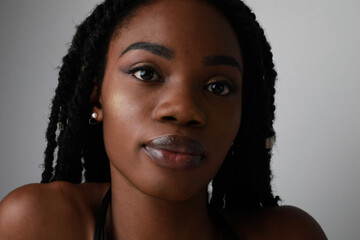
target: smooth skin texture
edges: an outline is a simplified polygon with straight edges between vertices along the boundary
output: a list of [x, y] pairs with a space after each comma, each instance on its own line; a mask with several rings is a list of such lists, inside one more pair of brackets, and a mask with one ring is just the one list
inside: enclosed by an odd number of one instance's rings
[[[107, 228], [110, 239], [133, 240], [222, 239], [218, 230], [207, 214], [206, 203], [206, 187], [218, 170], [241, 124], [241, 103], [242, 65], [241, 49], [234, 32], [224, 16], [214, 8], [202, 2], [187, 0], [181, 1], [163, 0], [137, 10], [127, 24], [115, 34], [109, 45], [105, 74], [101, 91], [96, 87], [93, 94], [94, 110], [98, 115], [97, 121], [103, 121], [105, 146], [110, 160], [112, 197], [107, 220]], [[3, 239], [92, 239], [97, 211], [109, 184], [88, 183], [76, 185], [64, 182], [55, 182], [48, 184], [33, 184], [22, 187], [9, 194], [0, 204], [0, 231]], [[315, 220], [301, 210], [293, 207], [277, 207], [246, 216], [225, 215], [238, 234], [246, 239], [327, 239]], [[200, 143], [205, 148], [205, 155], [198, 166], [183, 170], [165, 168], [153, 162], [144, 151], [144, 145], [149, 141], [163, 135], [174, 135], [188, 137]]]

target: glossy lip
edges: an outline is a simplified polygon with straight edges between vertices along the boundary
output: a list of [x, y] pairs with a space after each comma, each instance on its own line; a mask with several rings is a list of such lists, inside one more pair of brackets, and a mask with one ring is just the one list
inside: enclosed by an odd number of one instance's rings
[[204, 158], [205, 151], [202, 145], [198, 142], [188, 137], [176, 135], [166, 135], [151, 140], [146, 143], [143, 147], [146, 153], [152, 160], [158, 166], [170, 169], [177, 170], [186, 170], [194, 168], [201, 164]]

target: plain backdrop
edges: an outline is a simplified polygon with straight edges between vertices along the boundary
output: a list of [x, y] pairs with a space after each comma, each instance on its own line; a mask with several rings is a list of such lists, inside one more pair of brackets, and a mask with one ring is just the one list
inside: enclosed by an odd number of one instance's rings
[[[360, 151], [359, 147], [360, 131], [359, 123], [360, 115], [360, 80], [359, 76], [360, 60], [360, 0], [246, 0], [257, 15], [272, 45], [277, 70], [279, 74], [277, 84], [276, 117], [277, 143], [275, 147], [273, 161], [275, 192], [283, 198], [283, 204], [298, 206], [311, 214], [322, 226], [329, 239], [355, 240], [360, 238]], [[40, 181], [41, 167], [45, 145], [44, 133], [46, 128], [50, 101], [57, 83], [58, 68], [75, 31], [75, 26], [83, 20], [99, 1], [95, 0], [19, 0], [7, 1], [1, 0], [0, 5], [0, 142], [0, 200], [13, 189], [27, 183]]]

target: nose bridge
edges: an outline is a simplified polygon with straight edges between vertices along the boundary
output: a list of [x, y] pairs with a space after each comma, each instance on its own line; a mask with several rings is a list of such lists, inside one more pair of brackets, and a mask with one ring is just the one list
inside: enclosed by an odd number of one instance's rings
[[189, 81], [184, 81], [180, 79], [180, 80], [167, 83], [163, 93], [164, 93], [160, 98], [159, 103], [156, 109], [155, 114], [157, 119], [161, 121], [170, 121], [182, 125], [202, 126], [207, 122], [206, 115], [201, 103], [201, 92], [199, 92], [198, 87], [193, 84]]

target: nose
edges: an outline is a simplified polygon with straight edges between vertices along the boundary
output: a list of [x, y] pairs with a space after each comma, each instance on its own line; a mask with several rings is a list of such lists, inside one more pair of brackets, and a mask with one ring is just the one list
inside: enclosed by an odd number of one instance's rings
[[164, 94], [160, 98], [159, 102], [154, 111], [154, 115], [156, 120], [161, 122], [170, 123], [182, 126], [201, 127], [205, 125], [207, 121], [206, 115], [204, 111], [200, 105], [199, 92], [194, 91], [193, 87], [175, 86], [165, 88]]

